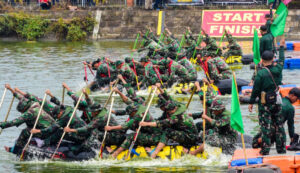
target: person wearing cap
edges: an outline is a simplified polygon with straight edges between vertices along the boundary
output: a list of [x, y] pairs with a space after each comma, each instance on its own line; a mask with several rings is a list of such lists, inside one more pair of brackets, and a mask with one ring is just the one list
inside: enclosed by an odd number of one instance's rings
[[272, 10], [270, 10], [270, 14], [266, 14], [265, 16], [266, 22], [265, 26], [267, 27], [267, 33], [270, 33], [271, 32], [270, 28], [272, 23], [272, 14], [273, 16]]
[[131, 69], [128, 64], [127, 64], [120, 60], [118, 60], [116, 61], [116, 65], [118, 73], [118, 74], [122, 75], [123, 79], [127, 82], [126, 83], [132, 87], [137, 88], [136, 78], [136, 74], [135, 74], [134, 70]]
[[[146, 107], [142, 105], [137, 105], [131, 104], [126, 107], [126, 111], [130, 118], [125, 124], [112, 126], [110, 125], [105, 127], [105, 130], [109, 131], [122, 130], [129, 130], [136, 131], [139, 127], [139, 122], [141, 122], [142, 118], [143, 118]], [[159, 144], [157, 143], [163, 143], [160, 145], [165, 145], [167, 141], [165, 134], [161, 134], [161, 129], [154, 127], [142, 127], [138, 136], [135, 144], [143, 146], [151, 146]], [[116, 158], [121, 152], [130, 147], [130, 145], [134, 139], [136, 133], [130, 133], [126, 138], [119, 148], [112, 154], [112, 157]], [[144, 120], [144, 122], [153, 122], [155, 121], [149, 112], [148, 112]], [[154, 158], [156, 157], [156, 153], [154, 156], [152, 152], [151, 157]], [[146, 149], [149, 151], [149, 148]]]
[[173, 60], [170, 58], [167, 58], [163, 59], [158, 62], [159, 68], [163, 68], [167, 69], [168, 73], [167, 73], [170, 79], [174, 79], [176, 75], [177, 77], [178, 75], [179, 81], [176, 82], [182, 83], [189, 82], [189, 76], [188, 71], [185, 67], [174, 60]]
[[223, 47], [223, 50], [228, 49], [227, 52], [226, 51], [223, 55], [223, 57], [226, 59], [231, 56], [241, 56], [243, 55], [242, 50], [242, 49], [239, 44], [238, 44], [236, 40], [231, 34], [227, 33], [227, 32], [225, 29], [226, 37], [227, 39], [229, 44], [227, 46]]
[[[165, 117], [162, 117], [158, 119], [154, 122], [141, 122], [140, 125], [144, 127], [150, 126], [151, 127], [157, 127], [162, 129], [163, 133], [165, 133], [167, 138], [179, 143], [181, 145], [186, 148], [190, 147], [196, 144], [198, 137], [198, 132], [196, 127], [193, 122], [193, 120], [190, 116], [185, 113], [186, 109], [186, 106], [182, 104], [176, 104], [174, 101], [164, 98], [166, 102], [162, 101], [160, 101], [158, 106], [164, 111], [166, 112]], [[164, 145], [160, 142], [153, 153], [154, 155], [158, 154], [163, 147]], [[161, 88], [159, 92], [162, 92]]]
[[271, 126], [275, 127], [276, 144], [276, 148], [278, 153], [286, 153], [286, 138], [283, 121], [283, 117], [281, 112], [282, 106], [280, 101], [281, 97], [277, 95], [278, 86], [282, 83], [282, 72], [285, 58], [284, 54], [284, 50], [285, 40], [281, 38], [280, 45], [279, 55], [279, 59], [276, 64], [273, 62], [274, 56], [273, 52], [269, 50], [265, 51], [262, 55], [262, 62], [263, 68], [257, 72], [255, 79], [250, 99], [250, 103], [248, 108], [251, 113], [257, 96], [259, 98], [258, 105], [259, 114], [258, 115], [259, 123], [262, 134], [262, 145], [260, 153], [263, 155], [268, 155], [270, 151], [271, 143], [270, 137], [272, 136]]
[[153, 64], [149, 59], [149, 57], [143, 57], [140, 59], [140, 63], [143, 67], [144, 66], [145, 69], [144, 80], [140, 82], [145, 83], [146, 86], [154, 85], [155, 83], [160, 82], [161, 76], [159, 72], [159, 68], [158, 70], [157, 68], [153, 66]]
[[197, 72], [195, 68], [191, 62], [183, 55], [179, 55], [179, 57], [178, 55], [179, 59], [178, 63], [184, 67], [185, 67], [188, 73], [187, 78], [186, 76], [186, 81], [184, 82], [196, 82], [197, 78]]
[[[91, 122], [92, 118], [91, 112], [88, 111], [88, 107], [93, 104], [93, 100], [87, 94], [85, 89], [82, 90], [85, 96], [85, 101], [83, 98], [79, 103], [78, 110], [82, 111], [81, 119], [85, 121], [87, 124]], [[62, 83], [63, 87], [66, 88], [67, 92], [67, 96], [68, 95], [72, 98], [75, 107], [76, 103], [77, 104], [79, 97], [70, 89], [66, 83]]]
[[222, 148], [222, 152], [226, 154], [233, 154], [233, 153], [235, 149], [235, 143], [237, 139], [237, 132], [231, 128], [230, 123], [230, 119], [231, 113], [225, 109], [225, 107], [221, 100], [215, 98], [212, 102], [210, 107], [211, 111], [211, 115], [209, 116], [206, 114], [202, 114], [202, 119], [206, 120], [207, 125], [213, 127], [206, 131], [205, 139], [206, 143], [212, 146], [216, 147], [220, 147]]
[[205, 39], [204, 37], [203, 42], [207, 45], [200, 51], [204, 51], [208, 53], [207, 57], [208, 56], [213, 57], [213, 58], [219, 56], [223, 55], [222, 54], [222, 50], [220, 48], [217, 54], [218, 46], [215, 39], [210, 37], [209, 35], [204, 32], [206, 31], [203, 31], [205, 36]]
[[[300, 97], [300, 89], [295, 87], [296, 88], [292, 88], [287, 96], [282, 99], [282, 107], [283, 125], [287, 120], [288, 129], [290, 140], [290, 146], [295, 147], [298, 143], [298, 141], [299, 135], [295, 133], [294, 121], [295, 111], [294, 107], [292, 104], [296, 102], [297, 102]], [[252, 147], [255, 148], [260, 148], [262, 143], [262, 133], [260, 130], [254, 137], [252, 143]], [[270, 138], [272, 144], [276, 141], [275, 130], [275, 128], [273, 124], [271, 127], [271, 134], [272, 134]]]
[[[52, 115], [55, 120], [56, 118], [56, 123], [55, 123], [48, 127], [43, 129], [38, 128], [34, 129], [31, 130], [31, 133], [36, 134], [40, 133], [42, 135], [50, 134], [45, 140], [44, 145], [49, 146], [54, 145], [58, 144], [57, 143], [60, 139], [63, 133], [63, 132], [62, 128], [66, 127], [73, 113], [74, 109], [73, 107], [64, 105], [58, 105], [60, 106], [55, 106], [55, 107], [52, 112]], [[87, 138], [87, 133], [85, 134], [66, 134], [64, 138], [66, 140], [74, 142], [77, 145], [81, 145]], [[79, 117], [75, 114], [69, 126], [71, 128], [78, 128], [86, 126], [86, 124], [84, 120], [83, 120]], [[74, 151], [76, 150], [75, 148]]]
[[[102, 107], [100, 104], [95, 102], [94, 104], [90, 106], [88, 112], [89, 110], [92, 114], [93, 119], [92, 120], [89, 124], [76, 128], [69, 127], [65, 127], [64, 130], [65, 132], [74, 134], [75, 135], [86, 135], [86, 139], [82, 146], [90, 146], [94, 140], [95, 139], [99, 141], [102, 141], [104, 134], [104, 127], [105, 127], [108, 120], [108, 111], [107, 109]], [[123, 141], [125, 138], [125, 131], [118, 131], [114, 132], [111, 132], [107, 133], [106, 140], [106, 146], [113, 145], [120, 145]], [[111, 116], [110, 119], [109, 125], [112, 126], [117, 126], [118, 124], [114, 117]]]
[[274, 38], [271, 32], [268, 33], [268, 29], [267, 26], [263, 25], [260, 27], [260, 31], [262, 36], [260, 40], [260, 53], [261, 57], [262, 55], [266, 50], [274, 52], [276, 51], [274, 45]]
[[110, 84], [110, 82], [114, 80], [116, 75], [116, 70], [113, 68], [112, 63], [111, 63], [107, 61], [99, 62], [99, 63], [94, 65], [93, 68], [95, 67], [97, 71], [96, 70], [96, 75], [94, 81], [89, 84], [90, 87], [92, 91], [103, 88]]
[[[0, 124], [0, 128], [4, 129], [7, 128], [14, 126], [18, 127], [23, 124], [25, 123], [27, 127], [21, 131], [21, 133], [18, 138], [16, 142], [14, 147], [10, 148], [9, 147], [5, 147], [6, 151], [11, 152], [15, 154], [21, 154], [23, 148], [28, 140], [28, 139], [30, 135], [30, 131], [33, 127], [35, 123], [37, 117], [39, 113], [40, 108], [40, 104], [37, 102], [33, 102], [30, 100], [24, 97], [22, 97], [19, 102], [17, 106], [17, 110], [23, 114], [19, 117], [13, 120], [5, 122], [1, 122]], [[49, 127], [54, 124], [55, 124], [55, 120], [48, 114], [46, 112], [42, 111], [38, 122], [36, 126], [36, 128], [43, 129], [45, 129]], [[41, 139], [45, 139], [49, 134], [42, 135], [40, 134], [36, 134], [32, 137], [36, 137]]]

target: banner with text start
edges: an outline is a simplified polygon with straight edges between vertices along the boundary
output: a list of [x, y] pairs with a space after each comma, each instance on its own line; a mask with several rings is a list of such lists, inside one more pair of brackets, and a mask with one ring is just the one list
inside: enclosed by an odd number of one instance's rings
[[253, 37], [254, 31], [254, 29], [259, 29], [261, 25], [265, 25], [266, 21], [265, 16], [266, 14], [270, 14], [270, 10], [203, 10], [202, 15], [202, 27], [208, 35], [215, 37], [220, 37], [222, 36], [225, 29], [226, 29], [228, 33], [232, 34], [235, 37]]

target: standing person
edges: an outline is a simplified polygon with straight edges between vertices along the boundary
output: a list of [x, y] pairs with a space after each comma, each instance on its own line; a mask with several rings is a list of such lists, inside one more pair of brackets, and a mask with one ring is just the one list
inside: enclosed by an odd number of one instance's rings
[[250, 100], [249, 111], [252, 112], [253, 106], [257, 97], [259, 98], [258, 106], [259, 114], [259, 121], [260, 129], [262, 133], [262, 144], [260, 153], [263, 155], [268, 155], [270, 151], [271, 141], [270, 136], [272, 135], [271, 128], [273, 126], [275, 127], [276, 141], [276, 148], [278, 153], [286, 153], [285, 143], [286, 139], [285, 131], [283, 125], [283, 117], [281, 113], [281, 105], [279, 96], [276, 96], [276, 91], [278, 90], [278, 86], [282, 81], [282, 73], [284, 62], [284, 49], [285, 41], [283, 38], [280, 42], [279, 61], [276, 63], [273, 62], [274, 55], [272, 51], [265, 51], [262, 55], [262, 61], [263, 69], [259, 70], [255, 78], [253, 89]]
[[275, 52], [274, 45], [274, 38], [271, 32], [269, 33], [268, 34], [268, 30], [267, 26], [263, 25], [260, 27], [260, 31], [262, 36], [260, 40], [260, 55], [261, 55], [267, 50]]

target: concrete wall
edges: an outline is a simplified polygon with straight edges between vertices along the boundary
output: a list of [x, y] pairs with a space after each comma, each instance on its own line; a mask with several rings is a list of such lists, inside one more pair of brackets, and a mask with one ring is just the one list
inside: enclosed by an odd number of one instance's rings
[[[139, 30], [146, 31], [146, 26], [150, 26], [152, 30], [156, 30], [157, 25], [157, 21], [158, 11], [138, 10], [139, 9], [134, 10], [122, 9], [117, 11], [113, 10], [103, 10], [101, 15], [100, 28], [98, 34], [98, 39], [130, 39], [134, 38]], [[195, 33], [199, 33], [201, 27], [202, 9], [186, 9], [182, 10], [165, 10], [165, 24], [169, 29], [175, 36], [179, 36], [185, 32], [186, 26], [190, 26], [191, 30]], [[300, 10], [290, 10], [286, 25], [287, 39], [300, 40]]]

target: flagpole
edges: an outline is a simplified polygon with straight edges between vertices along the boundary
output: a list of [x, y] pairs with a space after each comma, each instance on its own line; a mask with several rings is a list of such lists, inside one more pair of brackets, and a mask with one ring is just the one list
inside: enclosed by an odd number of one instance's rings
[[[242, 143], [244, 154], [246, 164], [248, 167], [248, 162], [247, 157], [245, 145], [243, 134], [244, 133], [241, 133], [241, 137]], [[237, 85], [236, 80], [235, 72], [233, 72], [234, 83], [235, 83], [236, 88], [237, 92], [237, 96], [239, 97]]]

